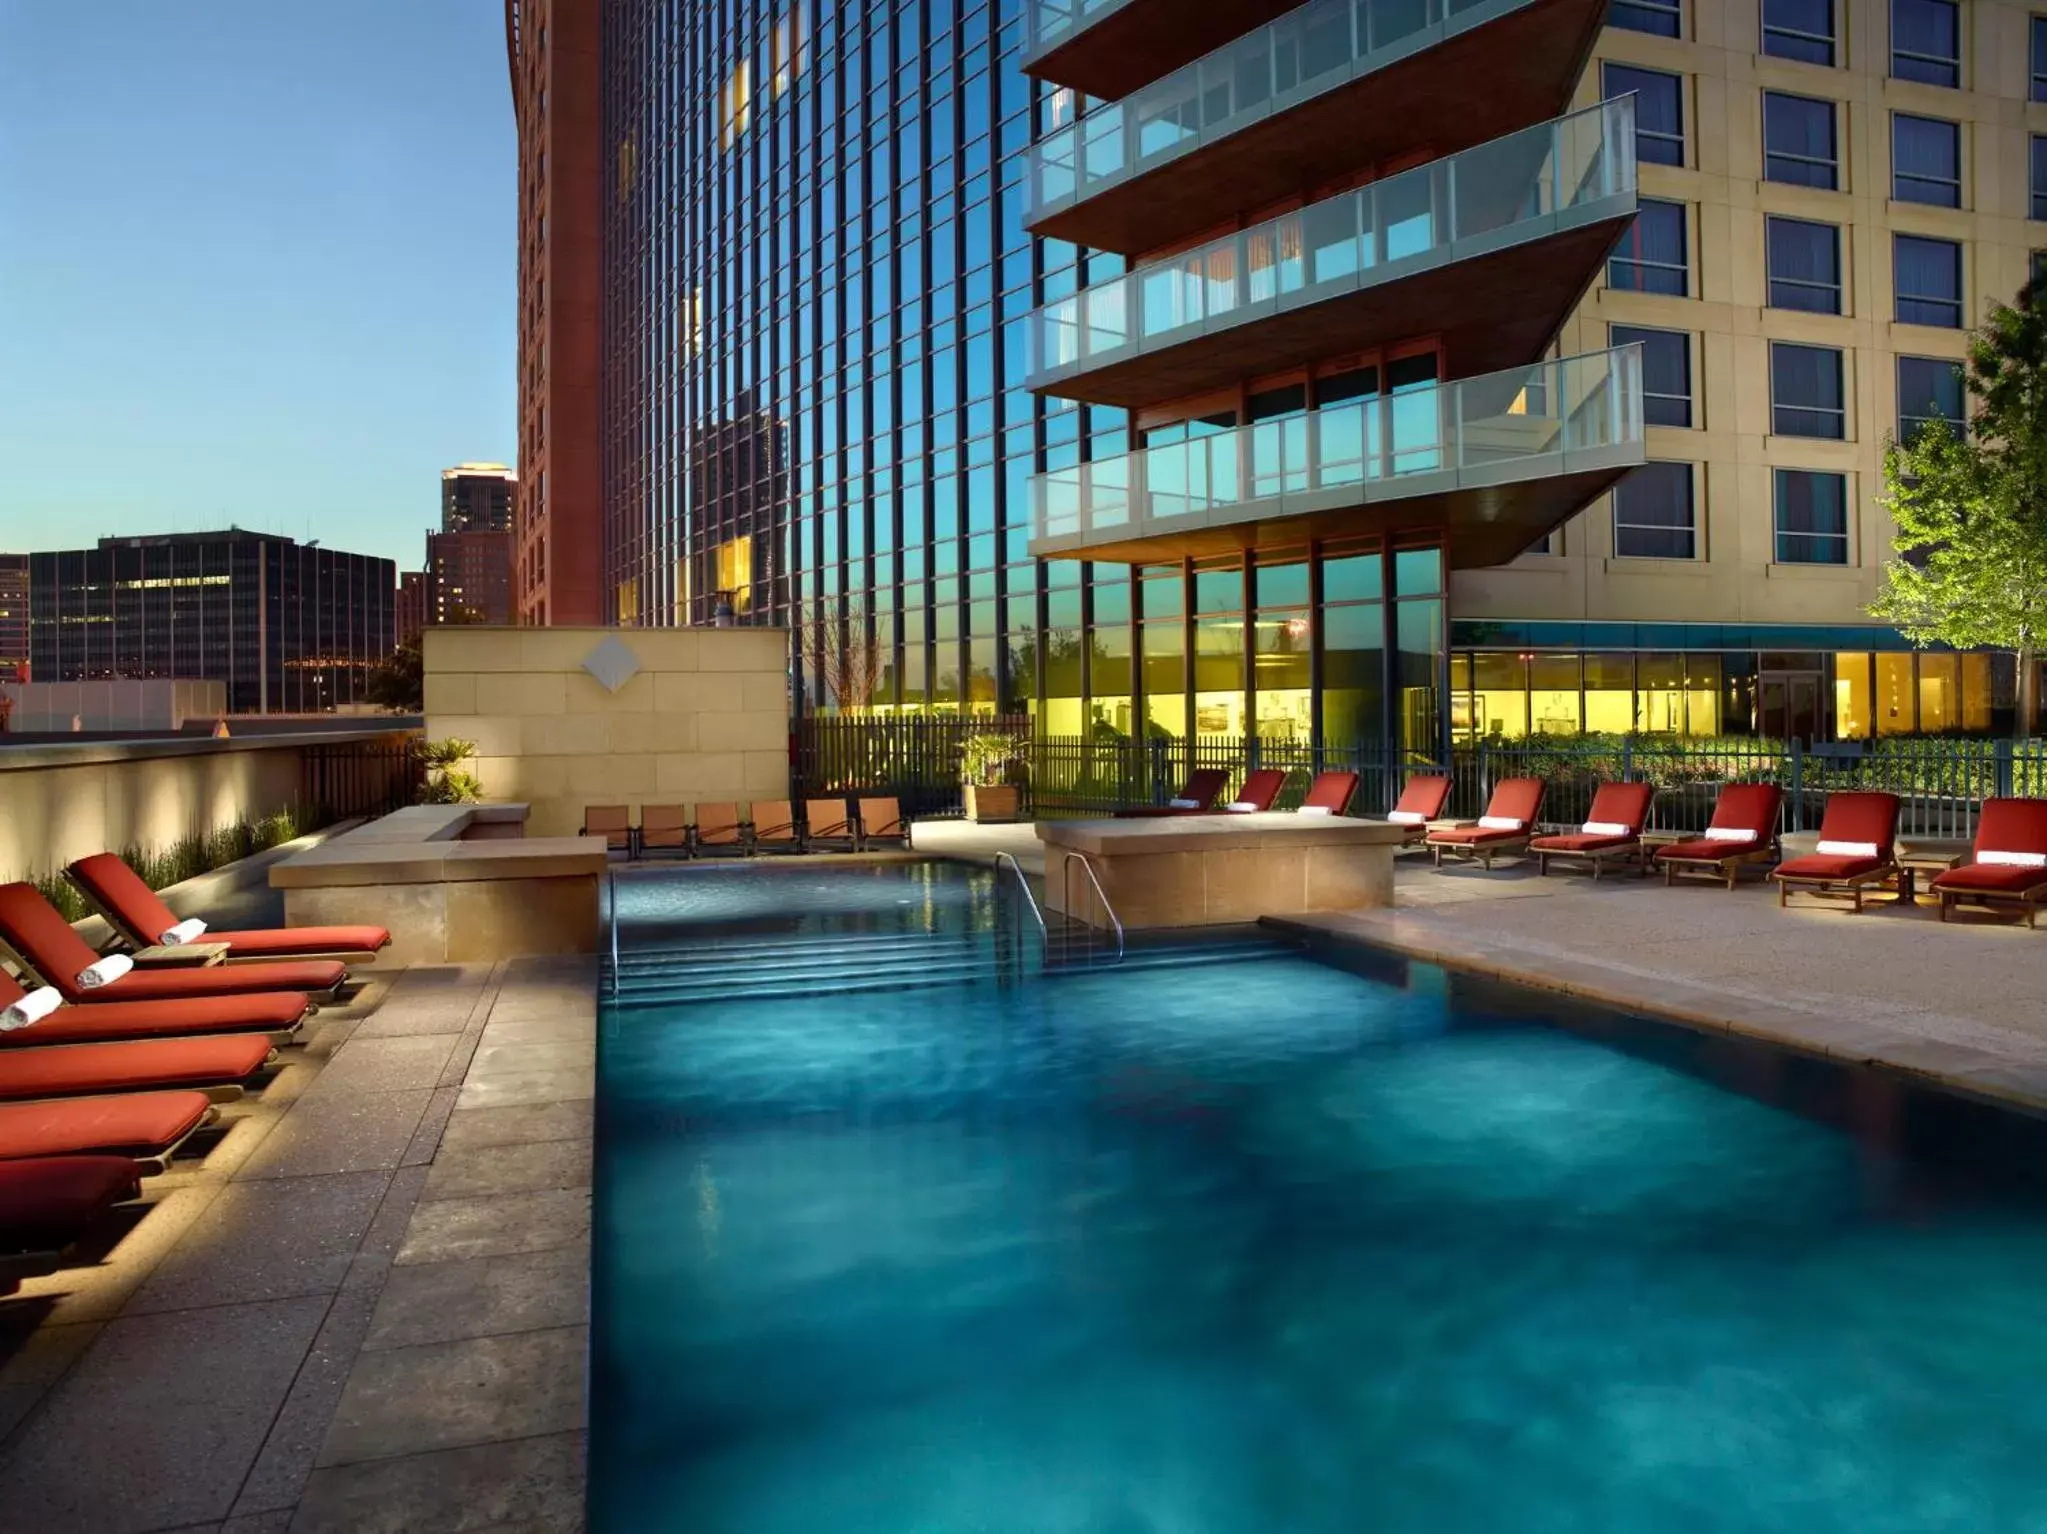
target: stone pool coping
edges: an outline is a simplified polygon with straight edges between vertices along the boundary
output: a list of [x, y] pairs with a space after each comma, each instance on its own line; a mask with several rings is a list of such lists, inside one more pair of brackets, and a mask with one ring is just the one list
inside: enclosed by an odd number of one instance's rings
[[1811, 1056], [1893, 1072], [1914, 1082], [2047, 1118], [2047, 1050], [2031, 1053], [1994, 1051], [1934, 1037], [1905, 1033], [1883, 1022], [1780, 1005], [1707, 984], [1642, 974], [1582, 956], [1541, 952], [1490, 936], [1450, 934], [1399, 908], [1389, 910], [1263, 919], [1261, 926], [1308, 939], [1420, 960], [1460, 972], [1579, 998], [1622, 1011], [1707, 1032], [1730, 1033]]

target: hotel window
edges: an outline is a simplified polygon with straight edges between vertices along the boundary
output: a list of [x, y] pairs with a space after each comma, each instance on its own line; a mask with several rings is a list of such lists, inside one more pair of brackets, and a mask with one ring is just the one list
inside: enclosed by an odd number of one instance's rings
[[1835, 226], [1788, 218], [1770, 217], [1766, 220], [1768, 307], [1837, 315], [1842, 312], [1842, 284], [1839, 229]]
[[1764, 92], [1764, 162], [1765, 180], [1831, 190], [1839, 188], [1834, 102], [1774, 92]]
[[1891, 0], [1891, 76], [1948, 88], [1960, 86], [1960, 37], [1959, 4], [1954, 0]]
[[1842, 474], [1783, 469], [1775, 470], [1776, 562], [1844, 565], [1848, 563], [1846, 480]]
[[2033, 102], [2047, 102], [2047, 16], [2034, 15], [2030, 19], [2030, 77], [2029, 96]]
[[1677, 39], [1681, 34], [1681, 0], [1614, 0], [1606, 20], [1610, 26]]
[[1928, 420], [1946, 420], [1958, 435], [1966, 432], [1966, 421], [1962, 364], [1951, 359], [1898, 357], [1898, 438], [1909, 443]]
[[1608, 284], [1611, 289], [1683, 297], [1688, 295], [1688, 248], [1686, 208], [1684, 204], [1641, 199], [1635, 219], [1622, 236], [1608, 265]]
[[1844, 440], [1845, 436], [1845, 410], [1843, 354], [1839, 349], [1782, 343], [1771, 343], [1772, 431], [1778, 435]]
[[1650, 462], [1630, 472], [1613, 491], [1614, 545], [1616, 557], [1689, 560], [1697, 557], [1692, 465], [1688, 462]]
[[1894, 282], [1896, 293], [1896, 318], [1899, 322], [1960, 329], [1963, 323], [1961, 248], [1957, 242], [1900, 234], [1894, 237]]
[[1683, 166], [1685, 157], [1681, 78], [1677, 75], [1606, 62], [1602, 66], [1602, 95], [1608, 99], [1631, 93], [1635, 94], [1636, 143], [1637, 157], [1640, 162]]
[[1893, 114], [1893, 197], [1898, 200], [1950, 208], [1961, 207], [1960, 128], [1956, 123], [1905, 114]]
[[2030, 139], [2030, 218], [2034, 221], [2047, 221], [2047, 136], [2033, 135]]
[[2047, 275], [2047, 250], [2034, 250], [2029, 253], [2028, 272], [2028, 282], [2037, 282]]
[[1763, 50], [1766, 55], [1832, 67], [1835, 62], [1835, 26], [1832, 0], [1762, 0]]
[[1644, 419], [1646, 424], [1689, 428], [1692, 424], [1692, 390], [1690, 374], [1690, 336], [1688, 332], [1615, 325], [1609, 327], [1609, 346], [1616, 348], [1632, 344], [1641, 345], [1644, 383]]

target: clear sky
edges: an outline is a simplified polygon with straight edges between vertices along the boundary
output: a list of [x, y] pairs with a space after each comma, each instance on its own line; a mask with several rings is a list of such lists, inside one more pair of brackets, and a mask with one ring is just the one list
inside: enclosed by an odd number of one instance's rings
[[0, 0], [0, 551], [82, 547], [104, 534], [192, 531], [237, 524], [420, 565], [425, 530], [438, 516], [439, 470], [460, 461], [515, 459], [516, 156], [500, 0]]

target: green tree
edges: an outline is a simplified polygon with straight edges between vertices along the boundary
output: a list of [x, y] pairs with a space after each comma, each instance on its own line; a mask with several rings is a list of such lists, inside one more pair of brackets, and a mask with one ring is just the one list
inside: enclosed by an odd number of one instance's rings
[[372, 669], [367, 680], [366, 693], [368, 701], [380, 707], [403, 713], [423, 713], [423, 668], [421, 648], [416, 639], [401, 645]]
[[[1964, 382], [1976, 405], [1965, 437], [1936, 419], [1906, 439], [1887, 442], [1884, 463], [1885, 493], [1880, 498], [1897, 523], [1894, 554], [1883, 570], [1883, 589], [1870, 611], [1895, 625], [1916, 644], [1944, 643], [1959, 649], [1995, 648], [2013, 652], [2018, 667], [2018, 734], [2028, 736], [2037, 710], [2038, 657], [2047, 627], [2047, 286], [2035, 281], [2022, 290], [2016, 306], [1997, 304], [1969, 340]], [[1927, 410], [1928, 402], [1907, 400], [1900, 403], [1907, 415]]]

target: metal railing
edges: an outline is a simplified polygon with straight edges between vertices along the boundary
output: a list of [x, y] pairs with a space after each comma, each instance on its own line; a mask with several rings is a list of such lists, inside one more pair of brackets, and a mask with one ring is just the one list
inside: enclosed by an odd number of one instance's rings
[[608, 980], [609, 993], [612, 1000], [616, 1001], [620, 991], [620, 962], [617, 888], [615, 871], [606, 869], [606, 908], [610, 965]]
[[[1038, 902], [1029, 887], [1028, 879], [1016, 858], [1005, 850], [995, 854], [993, 865], [997, 872], [998, 888], [1002, 869], [1006, 867], [1010, 872], [1039, 931], [1041, 955], [1049, 955], [1050, 937], [1048, 926]], [[1015, 919], [1019, 937], [1021, 934], [1021, 915]]]
[[1054, 388], [1062, 378], [1372, 287], [1586, 222], [1632, 213], [1637, 182], [1634, 131], [1634, 97], [1623, 96], [1391, 176], [1142, 267], [1039, 307], [1030, 318], [1027, 384]]
[[[421, 735], [417, 731], [384, 733], [352, 741], [300, 745], [301, 802], [322, 822], [386, 814], [414, 803], [425, 782], [425, 767], [414, 748]], [[278, 746], [290, 745], [288, 736], [277, 737]]]
[[1314, 0], [1120, 100], [1097, 108], [1043, 135], [1027, 158], [1027, 220], [1070, 206], [1114, 183], [1145, 172], [1274, 114], [1376, 72], [1448, 37], [1531, 4], [1533, 0]]
[[1129, 0], [1026, 0], [1024, 11], [1026, 31], [1025, 50], [1027, 55], [1036, 54], [1091, 24], [1102, 14], [1126, 4]]
[[[1122, 961], [1126, 952], [1125, 930], [1110, 901], [1091, 862], [1082, 852], [1070, 850], [1064, 854], [1062, 862], [1062, 893], [1064, 914], [1071, 922], [1075, 908], [1072, 896], [1072, 868], [1078, 862], [1102, 911], [1107, 917], [1116, 939], [1116, 961]], [[1092, 928], [1097, 924], [1090, 921], [1084, 924]]]
[[1333, 495], [1350, 502], [1387, 500], [1463, 486], [1486, 486], [1643, 462], [1646, 449], [1641, 348], [1629, 346], [1366, 399], [1035, 475], [1030, 480], [1033, 552], [1227, 522], [1234, 523], [1325, 509]]

